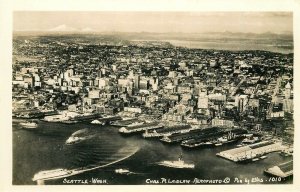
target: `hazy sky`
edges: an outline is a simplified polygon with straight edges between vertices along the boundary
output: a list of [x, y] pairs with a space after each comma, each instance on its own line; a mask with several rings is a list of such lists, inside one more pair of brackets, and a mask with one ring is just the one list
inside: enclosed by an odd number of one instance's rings
[[293, 32], [293, 16], [291, 12], [55, 12], [19, 11], [14, 13], [14, 31], [31, 31], [66, 30], [90, 30], [102, 32], [114, 31], [123, 32], [182, 32], [187, 33], [216, 32], [230, 31], [231, 32], [245, 32], [262, 33], [267, 32], [280, 33], [288, 31]]

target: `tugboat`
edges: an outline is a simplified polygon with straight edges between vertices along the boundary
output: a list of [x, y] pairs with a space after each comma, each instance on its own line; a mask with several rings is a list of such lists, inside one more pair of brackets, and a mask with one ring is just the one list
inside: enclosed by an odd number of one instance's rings
[[19, 124], [21, 125], [21, 126], [26, 129], [33, 129], [37, 128], [38, 124], [37, 126], [37, 123], [33, 122], [29, 122], [27, 121]]
[[157, 163], [158, 165], [174, 168], [185, 168], [194, 169], [195, 167], [195, 165], [193, 164], [189, 164], [185, 163], [182, 159], [182, 155], [180, 155], [177, 161], [162, 161]]

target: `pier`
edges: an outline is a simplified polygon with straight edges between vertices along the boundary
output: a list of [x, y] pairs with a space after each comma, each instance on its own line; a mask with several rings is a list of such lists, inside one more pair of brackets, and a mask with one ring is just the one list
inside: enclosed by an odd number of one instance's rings
[[137, 119], [139, 118], [131, 118], [129, 119], [124, 119], [115, 121], [111, 123], [111, 125], [119, 127], [126, 127], [133, 123], [141, 122]]
[[208, 137], [212, 134], [215, 134], [221, 131], [220, 129], [216, 127], [211, 127], [213, 128], [198, 129], [190, 130], [189, 132], [181, 133], [176, 133], [169, 136], [165, 136], [161, 139], [160, 140], [167, 143], [176, 143], [181, 142], [184, 140], [195, 139], [203, 137]]
[[264, 172], [270, 175], [278, 177], [285, 178], [289, 176], [293, 175], [293, 161], [290, 161], [283, 163], [279, 165], [275, 166], [265, 170]]
[[130, 126], [120, 128], [119, 131], [121, 133], [127, 134], [140, 132], [145, 131], [156, 129], [162, 128], [163, 126], [163, 125], [157, 122], [150, 122], [152, 123], [147, 123], [141, 124]]
[[251, 160], [255, 158], [259, 157], [265, 154], [277, 151], [280, 151], [286, 148], [285, 146], [278, 142], [267, 141], [263, 141], [263, 142], [258, 143], [245, 146], [228, 150], [217, 153], [216, 155], [235, 162], [241, 162]]
[[[176, 133], [182, 133], [189, 132], [191, 130], [195, 129], [194, 127], [193, 129], [190, 125], [186, 124], [182, 124], [184, 125], [175, 125], [167, 127], [165, 127], [162, 129], [152, 130], [154, 131], [150, 132], [143, 133], [143, 137], [146, 138], [158, 137], [169, 136]], [[199, 129], [199, 128], [195, 128], [197, 129]]]

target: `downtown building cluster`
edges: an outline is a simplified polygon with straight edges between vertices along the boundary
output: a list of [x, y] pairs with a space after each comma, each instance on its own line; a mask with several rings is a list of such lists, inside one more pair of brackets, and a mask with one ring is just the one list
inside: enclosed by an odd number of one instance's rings
[[13, 100], [13, 112], [27, 112], [31, 110], [45, 110], [78, 112], [83, 113], [96, 113], [109, 115], [116, 114], [129, 117], [136, 117], [175, 123], [185, 123], [195, 126], [207, 126], [230, 127], [239, 126], [251, 129], [269, 128], [273, 129], [276, 125], [265, 123], [270, 121], [285, 125], [285, 129], [293, 125], [285, 122], [285, 116], [293, 114], [293, 54], [283, 54], [264, 51], [235, 51], [192, 49], [180, 47], [174, 47], [166, 43], [153, 42], [135, 43], [122, 43], [122, 41], [106, 43], [101, 43], [90, 41], [81, 41], [76, 37], [56, 38], [52, 36], [29, 37], [21, 36], [15, 38], [13, 44], [13, 78], [12, 82]]

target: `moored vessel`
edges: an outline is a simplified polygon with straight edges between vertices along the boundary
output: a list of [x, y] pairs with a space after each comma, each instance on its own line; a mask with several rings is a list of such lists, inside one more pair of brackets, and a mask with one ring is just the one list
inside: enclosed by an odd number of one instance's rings
[[20, 123], [21, 126], [26, 129], [33, 129], [37, 128], [38, 124], [37, 126], [37, 123], [33, 122], [24, 122]]

